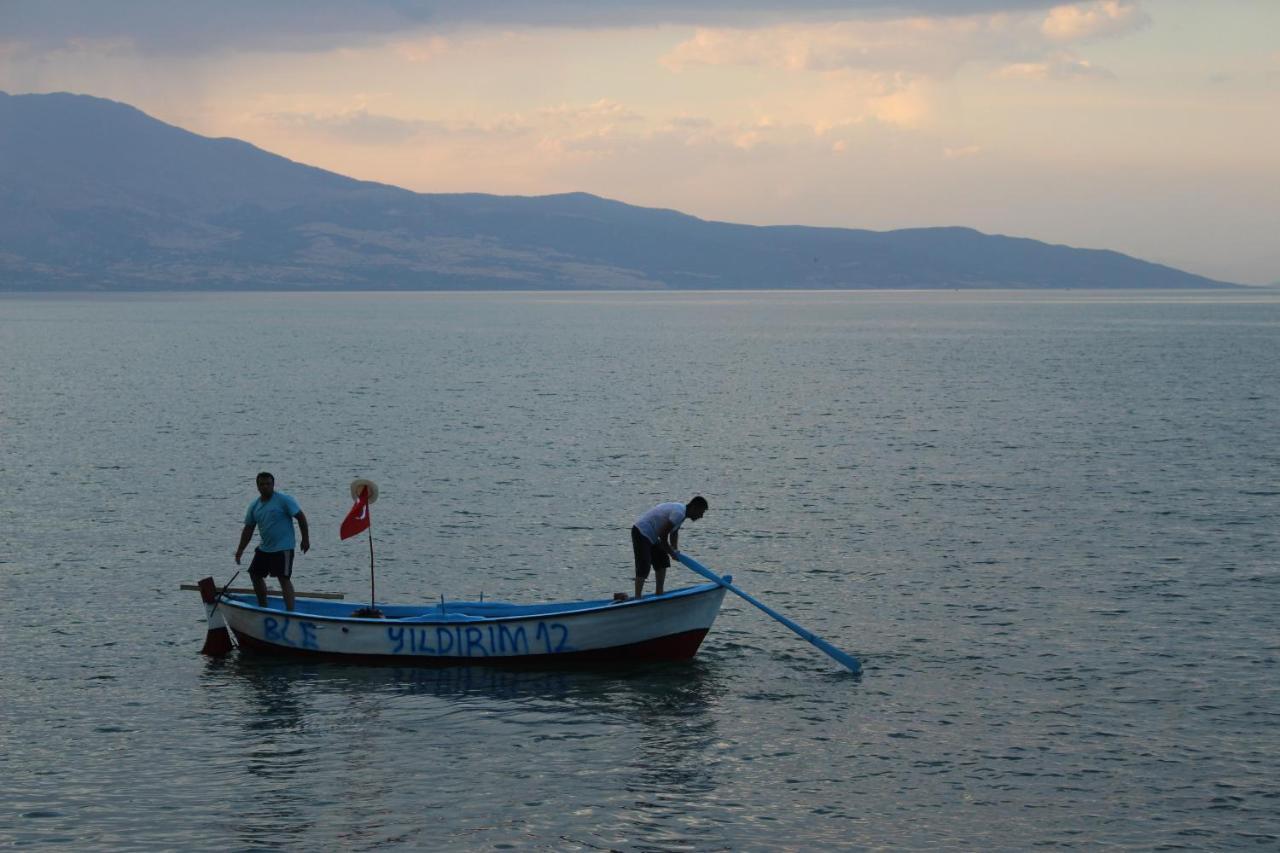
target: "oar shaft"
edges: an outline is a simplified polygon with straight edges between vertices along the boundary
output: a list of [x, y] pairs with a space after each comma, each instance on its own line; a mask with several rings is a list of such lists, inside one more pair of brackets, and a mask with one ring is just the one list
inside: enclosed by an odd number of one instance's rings
[[692, 558], [683, 553], [677, 553], [677, 559], [688, 568], [733, 592], [784, 625], [856, 674], [861, 672], [861, 664], [856, 658], [838, 649], [802, 626], [765, 605], [730, 582], [719, 576]]
[[[295, 595], [300, 598], [330, 599], [339, 600], [345, 598], [345, 594], [340, 593], [296, 591]], [[227, 587], [216, 595], [221, 596], [228, 594], [252, 594], [256, 591], [250, 587]], [[180, 590], [189, 591], [199, 590], [198, 584], [185, 583], [180, 585]]]
[[227, 592], [231, 585], [242, 570], [238, 570], [223, 588], [216, 596], [211, 610], [210, 611], [209, 616], [211, 617], [220, 604], [223, 597]]

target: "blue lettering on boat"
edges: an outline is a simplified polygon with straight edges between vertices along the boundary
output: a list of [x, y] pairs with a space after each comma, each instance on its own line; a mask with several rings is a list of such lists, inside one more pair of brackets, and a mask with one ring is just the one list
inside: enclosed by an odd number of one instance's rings
[[[529, 646], [526, 633], [526, 629], [522, 626], [513, 631], [505, 625], [499, 624], [498, 629], [498, 653], [505, 653], [509, 651], [513, 654], [529, 654]], [[508, 649], [508, 641], [510, 641], [510, 648]]]
[[317, 650], [318, 646], [316, 639], [316, 624], [311, 622], [297, 622], [299, 638], [295, 640], [289, 636], [291, 626], [295, 624], [289, 617], [281, 619], [266, 615], [263, 619], [264, 639], [269, 642], [295, 647]]
[[[478, 656], [488, 656], [489, 652], [485, 648], [483, 640], [483, 633], [478, 627], [470, 626], [465, 629], [467, 643], [465, 656], [469, 657]], [[473, 649], [480, 649], [479, 655], [473, 655]]]
[[296, 645], [288, 636], [290, 621], [287, 617], [280, 621], [270, 616], [265, 616], [263, 620], [264, 637], [265, 641], [291, 646]]
[[[569, 633], [568, 628], [560, 623], [551, 623], [539, 622], [535, 634], [535, 641], [542, 640], [546, 653], [558, 653], [567, 650], [567, 640]], [[556, 636], [553, 639], [553, 632]]]
[[[405, 626], [386, 626], [387, 653], [468, 658], [528, 654], [533, 653], [526, 624], [513, 628], [503, 624], [482, 626], [440, 626], [418, 629]], [[570, 629], [562, 623], [540, 621], [535, 624], [533, 642], [538, 646], [537, 653], [555, 654], [574, 650], [569, 643]], [[269, 638], [289, 645], [299, 645], [287, 637], [288, 619], [282, 627], [271, 616], [263, 620]], [[306, 648], [317, 648], [314, 624], [299, 623], [301, 645]]]

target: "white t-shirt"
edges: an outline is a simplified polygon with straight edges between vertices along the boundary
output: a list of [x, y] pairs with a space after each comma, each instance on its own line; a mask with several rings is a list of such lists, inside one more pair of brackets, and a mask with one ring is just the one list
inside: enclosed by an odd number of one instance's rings
[[677, 530], [686, 518], [686, 505], [678, 502], [666, 502], [658, 505], [649, 510], [637, 519], [635, 526], [651, 543], [658, 544], [661, 537], [672, 531]]

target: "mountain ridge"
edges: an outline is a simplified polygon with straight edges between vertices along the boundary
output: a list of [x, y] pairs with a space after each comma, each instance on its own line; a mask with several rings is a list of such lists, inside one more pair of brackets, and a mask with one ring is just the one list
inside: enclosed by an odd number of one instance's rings
[[668, 289], [1215, 288], [1236, 286], [1103, 249], [1080, 249], [953, 226], [878, 231], [797, 225], [756, 226], [706, 220], [671, 209], [641, 207], [581, 192], [539, 196], [507, 196], [479, 193], [419, 193], [387, 184], [363, 181], [285, 158], [238, 139], [205, 137], [160, 121], [127, 104], [78, 94], [12, 95], [0, 92], [0, 290], [273, 290]]

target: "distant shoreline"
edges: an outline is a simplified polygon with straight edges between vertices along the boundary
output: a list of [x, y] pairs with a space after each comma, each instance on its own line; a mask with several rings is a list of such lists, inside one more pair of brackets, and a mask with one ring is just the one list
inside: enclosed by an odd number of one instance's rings
[[1237, 289], [1240, 285], [1103, 248], [1086, 248], [950, 225], [877, 230], [804, 225], [753, 225], [704, 219], [674, 210], [638, 206], [580, 191], [528, 197], [476, 193], [426, 193], [361, 181], [288, 159], [239, 140], [208, 138], [157, 120], [123, 103], [67, 94], [10, 96], [0, 93], [0, 185], [0, 223], [0, 290], [34, 292], [539, 292], [668, 292], [796, 289], [810, 291], [1077, 290]]
[[204, 301], [218, 298], [251, 296], [268, 297], [294, 296], [305, 297], [327, 296], [348, 298], [425, 297], [507, 296], [590, 297], [653, 297], [780, 296], [906, 296], [927, 297], [940, 295], [986, 297], [1016, 296], [1049, 299], [1070, 295], [1103, 301], [1129, 299], [1136, 297], [1222, 297], [1228, 300], [1261, 296], [1273, 296], [1280, 300], [1280, 285], [1239, 285], [1233, 287], [1199, 288], [838, 288], [644, 289], [451, 289], [418, 290], [280, 289], [190, 290], [168, 289], [122, 290], [87, 289], [81, 290], [0, 290], [0, 300], [34, 299], [48, 301], [68, 301], [87, 298], [104, 299], [190, 298]]

